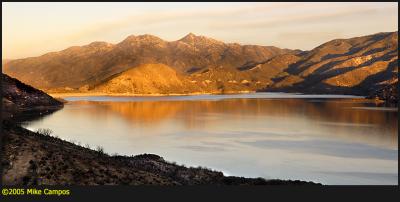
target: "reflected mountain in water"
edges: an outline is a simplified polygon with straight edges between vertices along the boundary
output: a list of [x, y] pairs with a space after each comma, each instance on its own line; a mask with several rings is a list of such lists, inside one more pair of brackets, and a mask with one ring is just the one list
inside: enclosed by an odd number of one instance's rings
[[[211, 128], [214, 126], [219, 125], [222, 120], [217, 118], [213, 118], [213, 114], [224, 114], [232, 119], [240, 121], [250, 116], [257, 117], [263, 116], [272, 118], [277, 116], [281, 119], [288, 119], [286, 122], [290, 128], [290, 117], [296, 117], [306, 119], [319, 127], [325, 126], [330, 127], [335, 127], [338, 131], [343, 130], [347, 130], [351, 127], [355, 127], [359, 130], [368, 131], [375, 125], [383, 126], [382, 129], [390, 133], [382, 133], [380, 136], [390, 135], [391, 141], [397, 141], [397, 135], [393, 135], [397, 131], [398, 123], [396, 119], [398, 113], [386, 113], [387, 108], [377, 108], [380, 109], [372, 113], [368, 108], [380, 106], [371, 102], [363, 102], [357, 99], [351, 100], [299, 99], [286, 99], [282, 100], [268, 99], [230, 99], [219, 101], [165, 101], [125, 102], [81, 101], [75, 102], [72, 104], [87, 105], [88, 109], [84, 112], [77, 110], [70, 111], [75, 117], [82, 113], [86, 116], [90, 116], [94, 119], [106, 118], [111, 113], [116, 113], [127, 121], [134, 123], [149, 124], [158, 124], [169, 119], [176, 117], [188, 128]], [[367, 132], [361, 136], [374, 136], [374, 134]], [[207, 117], [199, 116], [199, 114], [207, 114]], [[342, 136], [342, 133], [337, 133], [336, 136]], [[393, 112], [394, 109], [389, 108], [389, 112]]]

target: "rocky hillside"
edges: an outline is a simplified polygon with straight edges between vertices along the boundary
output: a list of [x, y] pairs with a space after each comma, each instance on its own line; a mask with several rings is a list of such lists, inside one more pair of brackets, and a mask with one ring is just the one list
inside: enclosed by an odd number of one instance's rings
[[292, 61], [288, 66], [281, 74], [282, 76], [274, 78], [275, 82], [271, 85], [266, 87], [265, 90], [288, 91], [295, 91], [311, 93], [339, 93], [365, 95], [392, 84], [398, 81], [398, 32], [380, 33], [372, 35], [347, 39], [336, 39], [321, 45], [308, 52], [297, 54], [298, 58]]
[[[110, 94], [117, 93], [140, 94], [181, 94], [196, 93], [200, 94], [209, 93], [226, 93], [244, 91], [254, 91], [264, 86], [270, 81], [266, 76], [267, 74], [262, 74], [263, 68], [246, 71], [241, 71], [224, 68], [208, 68], [192, 72], [189, 76], [178, 72], [171, 67], [163, 64], [144, 64], [130, 69], [114, 76], [97, 85], [81, 87], [77, 92], [97, 92]], [[57, 89], [49, 92], [61, 92]]]
[[336, 94], [351, 94], [367, 96], [384, 87], [393, 84], [398, 81], [398, 32], [389, 32], [347, 39], [336, 39], [323, 44], [309, 51], [292, 51], [273, 47], [227, 44], [207, 37], [190, 34], [177, 41], [168, 42], [151, 35], [130, 36], [120, 43], [114, 45], [102, 42], [95, 42], [86, 46], [70, 48], [59, 52], [51, 53], [38, 57], [9, 61], [5, 66], [5, 71], [23, 81], [52, 93], [63, 92], [91, 92], [114, 93], [147, 94], [215, 93], [222, 93], [256, 91], [273, 91]]
[[7, 120], [10, 119], [21, 119], [24, 115], [24, 119], [28, 119], [30, 114], [36, 112], [36, 110], [41, 111], [40, 113], [44, 113], [52, 111], [61, 108], [64, 104], [43, 92], [23, 83], [16, 79], [12, 78], [5, 74], [2, 74], [2, 118]]
[[166, 65], [162, 64], [145, 64], [128, 70], [121, 73], [100, 84], [93, 87], [90, 91], [110, 93], [117, 93], [150, 94], [166, 94], [171, 92], [178, 93], [186, 93], [200, 91], [200, 89], [197, 85], [193, 85], [187, 78], [172, 68]]
[[118, 44], [112, 44], [104, 42], [94, 42], [88, 45], [82, 46], [76, 46], [57, 52], [50, 53], [37, 57], [13, 60], [5, 64], [3, 71], [9, 75], [14, 77], [39, 89], [53, 89], [57, 88], [62, 89], [78, 88], [87, 85], [93, 85], [101, 83], [113, 76], [129, 69], [143, 64], [156, 63], [161, 63], [167, 65], [184, 74], [191, 71], [210, 67], [239, 68], [248, 64], [262, 62], [276, 55], [291, 52], [290, 50], [275, 48], [277, 47], [232, 44], [228, 44], [206, 37], [189, 34], [182, 39], [175, 41], [165, 41], [155, 36], [150, 35], [130, 36]]

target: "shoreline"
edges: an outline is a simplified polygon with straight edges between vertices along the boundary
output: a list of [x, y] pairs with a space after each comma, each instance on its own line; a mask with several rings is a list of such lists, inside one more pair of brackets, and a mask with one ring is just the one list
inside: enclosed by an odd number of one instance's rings
[[[99, 96], [122, 97], [158, 97], [179, 96], [183, 96], [206, 95], [224, 95], [247, 94], [268, 93], [287, 94], [310, 95], [317, 95], [336, 96], [334, 95], [340, 96], [344, 96], [343, 98], [356, 99], [378, 100], [376, 99], [369, 98], [366, 96], [361, 95], [345, 94], [340, 94], [318, 93], [313, 93], [289, 92], [269, 92], [249, 91], [231, 91], [233, 92], [229, 92], [219, 93], [221, 92], [202, 93], [198, 92], [194, 93], [173, 93], [165, 94], [155, 93], [143, 94], [121, 93], [101, 93], [91, 92], [87, 93], [83, 92], [75, 93], [46, 93], [49, 95], [54, 98], [75, 97], [82, 97]], [[354, 98], [349, 97], [345, 97], [348, 96], [354, 96]]]
[[182, 96], [203, 95], [222, 95], [237, 94], [258, 93], [255, 91], [235, 91], [231, 92], [227, 92], [221, 93], [216, 92], [206, 93], [199, 92], [193, 93], [174, 93], [162, 94], [158, 93], [146, 94], [142, 94], [122, 93], [101, 93], [91, 92], [87, 93], [83, 92], [75, 93], [46, 93], [49, 95], [53, 97], [54, 98], [75, 97], [97, 96], [101, 96], [130, 97], [154, 97], [175, 96]]
[[[285, 93], [305, 95], [326, 95], [328, 96], [333, 95], [354, 96], [358, 97], [341, 97], [325, 98], [328, 99], [350, 99], [354, 101], [361, 102], [365, 102], [379, 104], [386, 104], [385, 100], [378, 99], [374, 98], [370, 98], [366, 96], [355, 95], [339, 94], [308, 94], [297, 92], [268, 92], [246, 91], [234, 91], [236, 92], [214, 93], [189, 93], [181, 94], [177, 93], [165, 94], [142, 94], [120, 93], [110, 93], [112, 94], [91, 92], [87, 93], [82, 92], [78, 93], [48, 93], [48, 95], [61, 102], [66, 103], [71, 102], [64, 99], [70, 97], [95, 97], [99, 96], [110, 97], [152, 97], [187, 96], [213, 95], [224, 95], [245, 94], [269, 93]], [[282, 99], [302, 99], [300, 98], [279, 98]]]

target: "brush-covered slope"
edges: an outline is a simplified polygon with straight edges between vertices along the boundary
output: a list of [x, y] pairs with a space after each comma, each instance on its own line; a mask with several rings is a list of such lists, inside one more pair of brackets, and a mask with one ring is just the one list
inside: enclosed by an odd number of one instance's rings
[[177, 41], [168, 42], [151, 35], [130, 36], [120, 43], [114, 45], [102, 42], [97, 42], [81, 47], [73, 47], [59, 52], [51, 53], [38, 57], [9, 61], [5, 66], [5, 71], [19, 79], [34, 86], [44, 89], [48, 92], [76, 92], [99, 91], [107, 93], [160, 94], [189, 93], [221, 93], [245, 91], [275, 91], [313, 93], [369, 95], [374, 92], [398, 81], [398, 32], [389, 32], [347, 39], [336, 39], [323, 44], [309, 51], [287, 50], [274, 47], [228, 44], [207, 37], [190, 34]]
[[183, 74], [168, 66], [163, 64], [146, 64], [135, 67], [113, 76], [98, 85], [81, 87], [78, 92], [92, 92], [112, 94], [118, 94], [122, 93], [131, 94], [169, 94], [208, 93], [228, 93], [250, 91], [255, 91], [272, 82], [270, 77], [281, 72], [281, 66], [277, 67], [273, 65], [268, 65], [260, 64], [250, 69], [244, 70], [239, 70], [228, 68], [208, 68], [194, 71], [189, 75]]
[[208, 68], [198, 72], [194, 72], [190, 75], [186, 75], [178, 72], [173, 68], [163, 64], [145, 64], [125, 71], [114, 76], [102, 83], [94, 86], [86, 86], [86, 88], [81, 88], [79, 92], [92, 92], [114, 94], [126, 93], [127, 94], [170, 94], [211, 93], [222, 93], [255, 90], [265, 84], [268, 80], [252, 76], [250, 72], [243, 72], [231, 69], [219, 68]]
[[[40, 108], [56, 109], [62, 107], [63, 103], [57, 100], [43, 92], [21, 82], [14, 78], [10, 77], [6, 74], [2, 74], [2, 117], [4, 120], [17, 118], [15, 116], [29, 116], [29, 113], [26, 111], [33, 111]], [[44, 113], [47, 110], [40, 110]]]
[[93, 91], [107, 93], [121, 93], [144, 94], [157, 94], [180, 93], [189, 93], [199, 91], [201, 89], [197, 86], [192, 84], [186, 77], [182, 75], [172, 68], [166, 65], [162, 64], [146, 64], [135, 67], [123, 72], [96, 86], [92, 89], [89, 90]]
[[103, 42], [95, 42], [85, 46], [76, 46], [57, 52], [49, 53], [41, 56], [9, 61], [4, 67], [4, 72], [16, 78], [37, 88], [46, 89], [78, 88], [85, 85], [95, 85], [100, 83], [112, 76], [134, 67], [144, 64], [155, 63], [162, 63], [171, 67], [181, 73], [191, 72], [194, 69], [199, 69], [212, 67], [239, 68], [247, 64], [257, 62], [262, 62], [278, 54], [290, 52], [291, 50], [281, 49], [274, 47], [232, 44], [228, 44], [206, 37], [189, 34], [180, 40], [168, 42], [151, 35], [130, 36], [118, 44], [111, 44]]
[[345, 93], [365, 95], [397, 81], [398, 65], [398, 32], [392, 32], [390, 33], [380, 33], [372, 35], [347, 39], [336, 39], [321, 45], [308, 52], [300, 54], [301, 58], [289, 65], [280, 78], [276, 78], [275, 83], [266, 90], [295, 91], [317, 93]]

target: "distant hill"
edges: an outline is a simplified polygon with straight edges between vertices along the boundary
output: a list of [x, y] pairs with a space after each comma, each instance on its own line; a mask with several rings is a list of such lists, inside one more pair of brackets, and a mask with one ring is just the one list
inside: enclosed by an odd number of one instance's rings
[[387, 85], [393, 84], [398, 80], [397, 76], [398, 72], [398, 32], [380, 33], [372, 35], [347, 39], [338, 39], [330, 41], [319, 46], [308, 52], [303, 53], [284, 70], [281, 77], [277, 77], [272, 85], [268, 86], [263, 90], [288, 91], [294, 91], [312, 93], [340, 93], [366, 95], [370, 92], [375, 91]]
[[125, 71], [111, 78], [100, 84], [93, 87], [92, 91], [104, 92], [109, 93], [124, 93], [147, 94], [164, 94], [172, 92], [177, 93], [187, 93], [191, 92], [200, 91], [200, 88], [197, 86], [192, 84], [186, 77], [182, 75], [172, 68], [166, 65], [162, 64], [145, 64]]
[[95, 42], [85, 46], [75, 46], [59, 52], [49, 53], [39, 57], [14, 60], [7, 62], [3, 71], [23, 81], [48, 92], [92, 92], [146, 94], [205, 93], [221, 93], [245, 91], [273, 91], [315, 93], [368, 95], [398, 81], [398, 32], [389, 32], [347, 39], [336, 39], [323, 44], [309, 51], [291, 50], [267, 46], [243, 45], [222, 42], [207, 37], [190, 34], [179, 40], [168, 42], [151, 35], [130, 36], [118, 44], [111, 44], [103, 42]]
[[184, 74], [193, 70], [212, 67], [235, 68], [239, 68], [249, 63], [262, 62], [270, 58], [279, 54], [291, 52], [290, 50], [267, 46], [242, 45], [236, 44], [227, 44], [210, 38], [189, 34], [180, 40], [169, 42], [151, 35], [130, 36], [118, 44], [112, 44], [104, 42], [94, 42], [88, 45], [82, 46], [76, 46], [57, 52], [48, 53], [42, 56], [15, 60], [8, 62], [2, 71], [14, 77], [39, 89], [70, 88], [78, 88], [85, 85], [96, 85], [113, 76], [131, 68], [144, 64], [155, 63], [161, 63], [167, 65]]
[[183, 74], [168, 66], [163, 64], [146, 64], [135, 67], [113, 76], [98, 85], [81, 87], [79, 92], [98, 92], [111, 94], [116, 93], [147, 94], [183, 94], [196, 93], [200, 94], [209, 93], [225, 93], [249, 90], [255, 91], [257, 87], [261, 87], [267, 81], [264, 78], [263, 83], [249, 82], [253, 80], [251, 74], [248, 72], [242, 72], [235, 70], [224, 68], [209, 68], [187, 75]]

